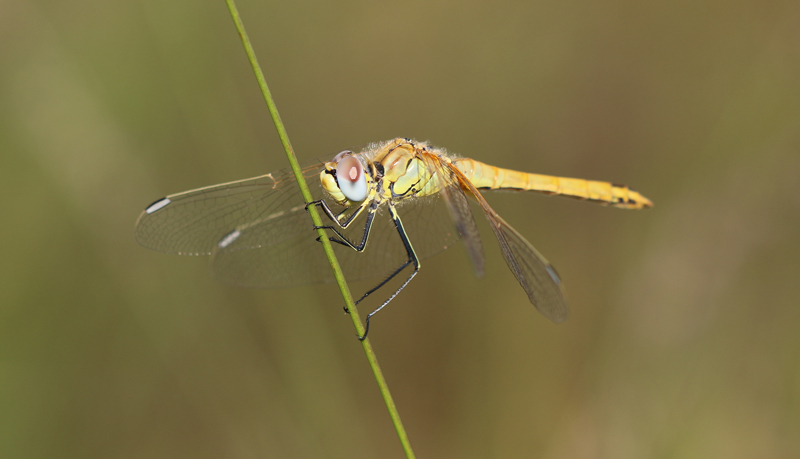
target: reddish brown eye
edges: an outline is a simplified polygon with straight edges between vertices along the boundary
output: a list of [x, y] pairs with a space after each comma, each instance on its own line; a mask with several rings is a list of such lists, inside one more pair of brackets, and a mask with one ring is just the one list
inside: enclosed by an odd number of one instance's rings
[[366, 181], [362, 164], [356, 157], [347, 155], [343, 157], [338, 161], [336, 170], [337, 182], [342, 193], [351, 201], [362, 201], [367, 196], [367, 190]]

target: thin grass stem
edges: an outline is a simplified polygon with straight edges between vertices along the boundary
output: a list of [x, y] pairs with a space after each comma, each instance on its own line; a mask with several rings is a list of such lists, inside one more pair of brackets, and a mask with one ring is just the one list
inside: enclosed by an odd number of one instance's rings
[[[310, 203], [313, 199], [296, 157], [281, 119], [238, 12], [234, 0], [226, 0], [230, 12], [250, 63], [278, 133], [280, 139], [303, 196], [305, 202]], [[368, 338], [360, 341], [390, 415], [407, 458], [416, 458], [388, 387]], [[364, 328], [356, 306], [353, 301], [352, 296], [325, 230], [318, 228], [321, 244], [329, 261], [341, 293], [352, 320], [358, 336], [363, 336]], [[316, 206], [309, 206], [308, 211], [315, 226], [322, 226], [322, 221]]]

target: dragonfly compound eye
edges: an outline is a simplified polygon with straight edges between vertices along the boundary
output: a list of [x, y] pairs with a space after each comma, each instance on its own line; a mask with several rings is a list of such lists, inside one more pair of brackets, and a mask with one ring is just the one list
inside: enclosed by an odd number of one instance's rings
[[359, 160], [353, 156], [346, 156], [338, 161], [336, 172], [337, 183], [341, 191], [348, 200], [355, 202], [363, 201], [367, 195], [367, 184], [363, 166]]

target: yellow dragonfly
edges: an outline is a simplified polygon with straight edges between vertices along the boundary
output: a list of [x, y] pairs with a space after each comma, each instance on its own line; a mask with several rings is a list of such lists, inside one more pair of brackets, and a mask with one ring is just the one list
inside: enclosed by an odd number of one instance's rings
[[186, 255], [211, 255], [212, 276], [226, 283], [248, 287], [281, 288], [335, 280], [325, 257], [321, 255], [306, 208], [316, 204], [331, 222], [326, 226], [347, 280], [381, 277], [385, 279], [358, 299], [358, 304], [411, 265], [414, 269], [388, 299], [366, 316], [365, 338], [369, 328], [369, 319], [389, 303], [418, 274], [421, 261], [463, 240], [476, 275], [483, 275], [484, 252], [468, 198], [476, 199], [497, 239], [506, 262], [537, 310], [556, 324], [562, 322], [569, 316], [561, 281], [552, 265], [519, 233], [492, 209], [480, 192], [484, 190], [525, 190], [577, 198], [621, 208], [636, 209], [652, 207], [651, 201], [627, 186], [597, 181], [534, 174], [499, 168], [468, 158], [461, 158], [428, 144], [403, 137], [370, 145], [360, 152], [342, 151], [329, 161], [316, 162], [303, 169], [316, 201], [304, 203], [291, 170], [174, 194], [158, 200], [146, 208], [136, 223], [135, 236], [140, 245], [162, 252]]

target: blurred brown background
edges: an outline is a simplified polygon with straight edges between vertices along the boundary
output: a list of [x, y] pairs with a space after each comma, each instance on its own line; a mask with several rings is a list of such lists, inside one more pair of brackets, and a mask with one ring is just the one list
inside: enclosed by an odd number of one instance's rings
[[[489, 201], [554, 263], [565, 281], [572, 312], [569, 322], [554, 326], [535, 311], [506, 267], [490, 233], [484, 232], [488, 259], [485, 279], [475, 280], [460, 246], [427, 261], [411, 286], [375, 320], [371, 337], [419, 458], [652, 458], [667, 457], [800, 457], [800, 70], [800, 4], [794, 1], [694, 2], [583, 1], [497, 2], [241, 2], [240, 9], [299, 158], [312, 158], [395, 136], [411, 136], [493, 164], [541, 173], [607, 180], [631, 185], [656, 202], [652, 211], [623, 211], [565, 199], [513, 193], [489, 195]], [[65, 458], [399, 458], [402, 452], [335, 286], [276, 291], [235, 289], [210, 280], [206, 259], [169, 256], [140, 248], [133, 239], [133, 222], [146, 205], [165, 194], [279, 170], [287, 164], [224, 2], [0, 1], [0, 153], [3, 255], [0, 259], [0, 458]], [[370, 283], [355, 283], [352, 291], [362, 293]]]

